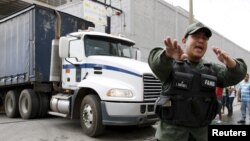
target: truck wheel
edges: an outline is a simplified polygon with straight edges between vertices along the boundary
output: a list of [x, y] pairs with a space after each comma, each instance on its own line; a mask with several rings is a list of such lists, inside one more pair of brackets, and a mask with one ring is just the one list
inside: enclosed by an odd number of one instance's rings
[[95, 95], [87, 95], [82, 101], [81, 105], [80, 114], [80, 119], [81, 127], [83, 128], [83, 132], [89, 136], [94, 137], [99, 135], [103, 133], [104, 129], [104, 125], [102, 123], [102, 116], [101, 111], [100, 102], [99, 98]]
[[19, 98], [20, 94], [17, 91], [11, 90], [9, 91], [8, 91], [5, 97], [4, 108], [5, 106], [5, 112], [7, 116], [7, 117], [12, 118], [14, 118], [20, 116], [19, 112], [18, 103]]
[[4, 94], [0, 93], [0, 108], [3, 104], [3, 98], [4, 100], [3, 96], [3, 95]]
[[40, 103], [39, 107], [39, 111], [38, 116], [39, 118], [43, 118], [47, 116], [48, 111], [49, 107], [49, 101], [47, 93], [41, 93], [43, 92], [39, 93], [38, 92], [39, 99], [39, 103]]
[[28, 119], [36, 117], [38, 115], [39, 107], [39, 102], [40, 104], [38, 97], [32, 89], [24, 89], [21, 93], [21, 94], [19, 98], [19, 108], [20, 114], [23, 119]]

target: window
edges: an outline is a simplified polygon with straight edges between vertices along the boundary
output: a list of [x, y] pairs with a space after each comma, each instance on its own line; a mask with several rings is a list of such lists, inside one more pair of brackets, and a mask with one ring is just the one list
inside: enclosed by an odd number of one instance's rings
[[85, 49], [86, 56], [97, 55], [116, 56], [130, 58], [132, 58], [132, 47], [134, 44], [135, 43], [128, 42], [126, 41], [113, 38], [106, 37], [93, 35], [88, 35], [84, 37]]

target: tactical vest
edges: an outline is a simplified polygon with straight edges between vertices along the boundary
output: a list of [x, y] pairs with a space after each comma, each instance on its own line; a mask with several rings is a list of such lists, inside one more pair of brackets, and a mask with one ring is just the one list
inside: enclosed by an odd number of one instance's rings
[[202, 127], [207, 125], [211, 123], [211, 122], [215, 117], [218, 112], [218, 102], [216, 96], [215, 91], [217, 80], [216, 73], [212, 69], [211, 64], [205, 64], [199, 69], [191, 67], [191, 64], [186, 61], [173, 61], [173, 70], [170, 76], [171, 81], [167, 87], [163, 87], [162, 92], [160, 97], [156, 103], [156, 113], [160, 118], [163, 121], [170, 124], [179, 125], [189, 127]]

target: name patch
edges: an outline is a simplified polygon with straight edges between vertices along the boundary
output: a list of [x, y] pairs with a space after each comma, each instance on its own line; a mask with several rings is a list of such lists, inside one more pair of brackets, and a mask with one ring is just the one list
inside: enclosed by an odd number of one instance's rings
[[202, 74], [201, 77], [201, 85], [205, 88], [215, 88], [216, 86], [217, 78], [215, 76], [204, 74]]
[[215, 87], [215, 81], [210, 81], [212, 80], [205, 79], [205, 83], [204, 81], [205, 85], [212, 87]]
[[174, 86], [178, 88], [187, 89], [188, 89], [190, 84], [189, 83], [188, 81], [178, 80], [180, 81], [175, 81]]

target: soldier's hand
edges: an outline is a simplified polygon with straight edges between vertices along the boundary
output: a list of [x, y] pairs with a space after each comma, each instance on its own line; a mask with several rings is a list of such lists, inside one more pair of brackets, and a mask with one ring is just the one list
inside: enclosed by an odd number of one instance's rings
[[220, 61], [225, 64], [228, 68], [234, 68], [236, 65], [236, 61], [232, 58], [224, 51], [216, 47], [213, 47], [213, 50], [217, 57], [219, 61]]
[[167, 56], [177, 60], [182, 60], [186, 58], [187, 57], [186, 53], [185, 55], [181, 47], [178, 43], [177, 40], [172, 39], [169, 37], [167, 37], [164, 41], [164, 43], [166, 47], [165, 51], [165, 55], [167, 55]]

